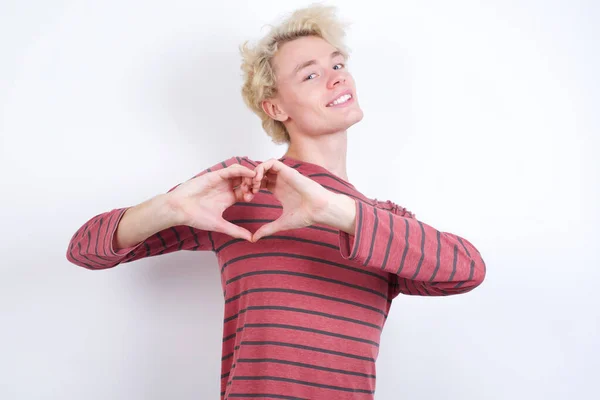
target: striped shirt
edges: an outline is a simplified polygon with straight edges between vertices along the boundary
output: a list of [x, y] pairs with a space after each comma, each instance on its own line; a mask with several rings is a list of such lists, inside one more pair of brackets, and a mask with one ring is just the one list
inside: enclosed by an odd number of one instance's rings
[[[469, 292], [484, 280], [486, 269], [481, 254], [469, 241], [456, 235], [438, 230], [416, 219], [414, 214], [393, 202], [367, 198], [351, 184], [318, 165], [285, 157], [278, 159], [333, 192], [345, 194], [356, 201], [355, 235], [320, 225], [279, 232], [253, 243], [217, 232], [203, 231], [187, 226], [174, 226], [157, 233], [135, 246], [115, 251], [113, 241], [117, 225], [127, 208], [118, 208], [92, 217], [73, 236], [66, 252], [67, 260], [79, 266], [93, 270], [106, 269], [142, 258], [183, 250], [210, 250], [217, 255], [225, 304], [224, 313], [222, 351], [221, 399], [373, 399], [376, 385], [376, 364], [381, 334], [393, 299], [401, 293], [407, 295], [443, 296]], [[239, 202], [225, 210], [223, 218], [254, 232], [262, 225], [278, 218], [282, 212], [281, 204], [269, 190], [260, 190], [249, 203]], [[196, 176], [238, 163], [252, 169], [261, 162], [244, 157], [232, 157], [202, 172]]]

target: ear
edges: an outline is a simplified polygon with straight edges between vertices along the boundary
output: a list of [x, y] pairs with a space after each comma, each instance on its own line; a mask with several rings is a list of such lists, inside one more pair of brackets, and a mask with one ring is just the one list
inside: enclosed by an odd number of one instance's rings
[[285, 111], [281, 108], [276, 99], [267, 99], [263, 100], [261, 104], [263, 111], [273, 119], [277, 121], [283, 122], [287, 120], [289, 117]]

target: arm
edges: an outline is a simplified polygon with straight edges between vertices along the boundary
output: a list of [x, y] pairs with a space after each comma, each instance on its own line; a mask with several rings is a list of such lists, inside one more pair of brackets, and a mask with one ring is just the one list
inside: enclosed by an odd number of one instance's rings
[[321, 222], [340, 229], [340, 250], [343, 258], [357, 262], [364, 266], [384, 270], [397, 276], [394, 288], [393, 298], [400, 292], [411, 295], [442, 296], [469, 292], [483, 282], [486, 272], [485, 264], [478, 250], [467, 240], [451, 233], [440, 231], [416, 219], [412, 213], [390, 201], [379, 202], [374, 206], [341, 194], [335, 194], [325, 220]]
[[[119, 208], [97, 215], [88, 221], [73, 235], [68, 246], [66, 254], [67, 260], [76, 265], [92, 270], [112, 268], [122, 263], [129, 262], [143, 258], [172, 252], [180, 250], [213, 250], [211, 232], [179, 224], [176, 214], [170, 207], [168, 194], [178, 186], [171, 188], [166, 194], [161, 194], [136, 206]], [[242, 163], [236, 156], [203, 171], [194, 178], [209, 172], [224, 168], [234, 163]]]
[[121, 219], [118, 224], [114, 235], [113, 248], [117, 254], [122, 249], [135, 247], [149, 237], [170, 227], [182, 224], [175, 209], [171, 206], [168, 193], [159, 195], [136, 206], [127, 209], [123, 214]]

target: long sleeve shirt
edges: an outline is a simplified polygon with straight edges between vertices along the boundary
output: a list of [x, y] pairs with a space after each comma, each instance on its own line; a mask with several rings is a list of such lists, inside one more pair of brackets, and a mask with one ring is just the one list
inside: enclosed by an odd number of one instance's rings
[[[325, 226], [316, 225], [277, 233], [253, 243], [217, 232], [204, 231], [187, 226], [172, 226], [129, 248], [115, 250], [113, 246], [115, 231], [127, 207], [110, 210], [91, 218], [73, 235], [66, 252], [67, 260], [79, 266], [92, 270], [104, 270], [139, 259], [182, 250], [215, 252], [220, 270], [225, 305], [224, 312], [221, 369], [221, 399], [248, 398], [370, 400], [374, 398], [376, 383], [376, 362], [381, 334], [393, 300], [401, 293], [407, 295], [444, 296], [469, 292], [484, 281], [486, 270], [481, 254], [469, 241], [454, 234], [442, 232], [416, 219], [414, 214], [393, 202], [367, 198], [352, 185], [321, 166], [289, 158], [280, 158], [282, 162], [334, 192], [344, 194], [356, 200], [356, 222], [354, 235]], [[236, 203], [224, 211], [223, 218], [254, 232], [262, 225], [278, 218], [282, 212], [281, 204], [269, 190], [260, 190], [251, 202]], [[232, 157], [201, 172], [198, 176], [237, 163], [252, 169], [261, 162], [244, 157]]]

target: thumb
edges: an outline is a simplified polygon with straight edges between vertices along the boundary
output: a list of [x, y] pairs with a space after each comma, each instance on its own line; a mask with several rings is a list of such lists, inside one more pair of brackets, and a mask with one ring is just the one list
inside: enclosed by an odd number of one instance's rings
[[249, 231], [241, 227], [223, 219], [222, 220], [218, 227], [218, 231], [219, 231], [228, 235], [235, 238], [243, 239], [248, 241], [252, 241], [252, 233]]
[[251, 242], [257, 242], [260, 238], [271, 235], [279, 231], [283, 230], [283, 222], [281, 218], [280, 218], [270, 223], [268, 223], [262, 226], [252, 235]]

